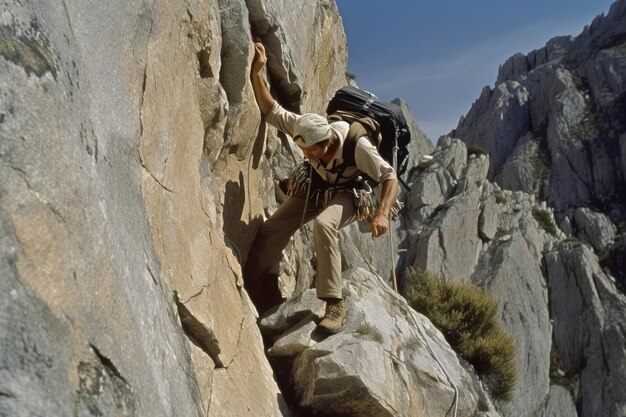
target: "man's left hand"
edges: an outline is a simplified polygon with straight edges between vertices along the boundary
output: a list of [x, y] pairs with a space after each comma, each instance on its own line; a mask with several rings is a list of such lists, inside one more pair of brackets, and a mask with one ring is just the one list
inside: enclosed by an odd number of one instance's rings
[[389, 227], [389, 223], [388, 216], [380, 212], [376, 212], [376, 213], [370, 222], [370, 226], [373, 239], [382, 235], [387, 231]]

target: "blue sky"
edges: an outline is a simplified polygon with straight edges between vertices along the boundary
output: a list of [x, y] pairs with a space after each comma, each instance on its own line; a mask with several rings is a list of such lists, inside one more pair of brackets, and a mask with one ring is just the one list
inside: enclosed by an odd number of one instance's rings
[[578, 35], [595, 16], [608, 11], [613, 0], [439, 0], [336, 0], [343, 22], [348, 42], [349, 65], [347, 70], [356, 75], [358, 85], [385, 100], [401, 97], [406, 101], [420, 126], [432, 141], [456, 127], [460, 116], [466, 114], [485, 86], [494, 86], [499, 65], [516, 52], [526, 53], [544, 46], [551, 37], [563, 35]]

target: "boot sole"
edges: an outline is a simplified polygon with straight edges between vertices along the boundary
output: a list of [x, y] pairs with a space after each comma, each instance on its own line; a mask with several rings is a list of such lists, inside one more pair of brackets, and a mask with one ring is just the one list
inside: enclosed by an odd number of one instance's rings
[[343, 330], [345, 326], [346, 320], [344, 320], [341, 327], [338, 329], [330, 329], [326, 327], [318, 325], [317, 328], [320, 331], [326, 333], [334, 334], [338, 333]]

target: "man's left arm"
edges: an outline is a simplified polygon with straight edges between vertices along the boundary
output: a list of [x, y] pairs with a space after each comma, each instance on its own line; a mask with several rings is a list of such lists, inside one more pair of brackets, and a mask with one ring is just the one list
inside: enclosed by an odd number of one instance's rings
[[380, 183], [382, 188], [381, 193], [380, 204], [370, 221], [370, 228], [372, 233], [372, 237], [378, 237], [385, 233], [389, 227], [389, 215], [391, 210], [395, 203], [398, 193], [398, 181], [394, 170], [389, 163], [382, 158], [373, 144], [365, 136], [358, 140], [355, 150], [355, 162], [358, 168], [372, 178], [376, 180]]

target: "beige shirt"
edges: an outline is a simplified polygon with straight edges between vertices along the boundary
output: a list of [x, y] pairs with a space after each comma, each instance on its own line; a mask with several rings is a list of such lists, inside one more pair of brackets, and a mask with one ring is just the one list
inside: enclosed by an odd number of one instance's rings
[[[331, 123], [330, 127], [341, 142], [333, 157], [327, 165], [318, 160], [310, 160], [313, 166], [323, 179], [334, 184], [341, 184], [349, 181], [364, 173], [379, 183], [396, 178], [395, 172], [389, 163], [382, 158], [375, 147], [367, 137], [360, 137], [355, 148], [355, 160], [356, 166], [348, 166], [339, 178], [340, 170], [336, 171], [344, 162], [342, 155], [344, 142], [349, 129], [349, 123], [340, 121]], [[274, 107], [265, 117], [266, 122], [293, 137], [294, 126], [300, 115], [286, 110], [275, 101]]]

